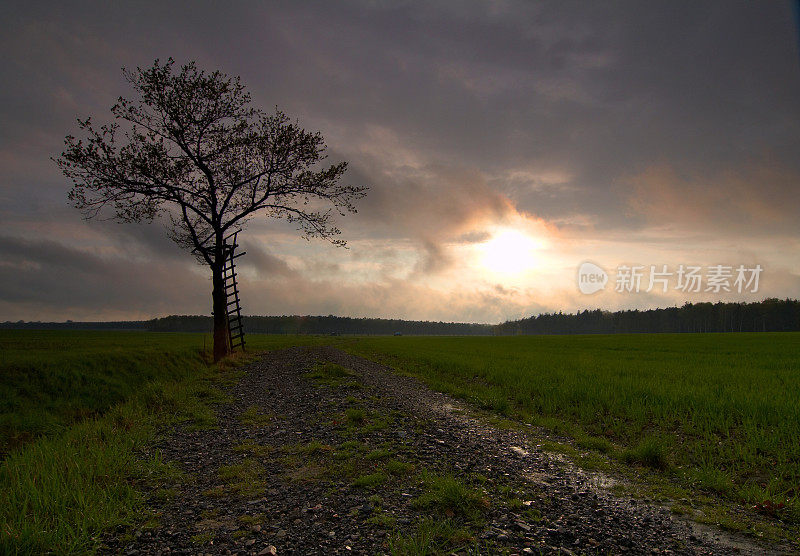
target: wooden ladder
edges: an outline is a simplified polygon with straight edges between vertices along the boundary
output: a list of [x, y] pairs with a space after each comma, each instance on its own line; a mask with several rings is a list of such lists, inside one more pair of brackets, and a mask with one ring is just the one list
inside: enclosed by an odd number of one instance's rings
[[[238, 346], [244, 353], [245, 349], [245, 343], [238, 286], [237, 283], [237, 275], [235, 267], [235, 259], [245, 254], [245, 251], [237, 254], [234, 252], [238, 246], [237, 241], [238, 231], [225, 238], [226, 261], [223, 270], [223, 281], [226, 293], [227, 306], [226, 306], [230, 347], [232, 352]], [[228, 243], [229, 238], [233, 240]]]

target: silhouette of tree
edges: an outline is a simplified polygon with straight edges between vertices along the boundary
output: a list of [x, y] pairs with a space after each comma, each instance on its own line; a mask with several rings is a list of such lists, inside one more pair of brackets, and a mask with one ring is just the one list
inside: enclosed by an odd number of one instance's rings
[[347, 167], [345, 161], [317, 170], [318, 163], [324, 159], [326, 147], [320, 133], [307, 132], [277, 109], [271, 115], [251, 106], [251, 98], [237, 76], [233, 78], [217, 71], [205, 73], [193, 61], [177, 70], [171, 57], [165, 64], [156, 60], [151, 68], [122, 71], [138, 97], [134, 101], [120, 97], [111, 110], [116, 122], [95, 128], [90, 119], [77, 121], [86, 138], [65, 137], [65, 150], [55, 162], [73, 183], [68, 199], [90, 219], [110, 208], [114, 218], [126, 222], [150, 220], [160, 214], [169, 218], [168, 233], [178, 244], [194, 253], [200, 263], [210, 266], [213, 275], [214, 357], [217, 361], [229, 353], [223, 270], [226, 258], [224, 238], [260, 212], [296, 223], [304, 238], [319, 237], [338, 245], [345, 245], [331, 219], [332, 212], [356, 212], [353, 202], [365, 194], [366, 188], [338, 184]]

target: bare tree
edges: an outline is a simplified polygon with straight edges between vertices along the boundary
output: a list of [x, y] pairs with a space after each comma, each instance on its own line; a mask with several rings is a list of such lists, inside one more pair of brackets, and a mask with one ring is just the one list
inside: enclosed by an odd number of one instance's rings
[[169, 235], [211, 269], [214, 322], [214, 360], [218, 360], [229, 353], [223, 269], [226, 257], [224, 239], [258, 213], [295, 222], [304, 238], [319, 237], [338, 245], [345, 245], [331, 219], [332, 212], [356, 212], [354, 201], [365, 194], [366, 188], [338, 184], [347, 167], [345, 161], [318, 170], [318, 163], [324, 159], [326, 147], [320, 133], [306, 132], [279, 110], [269, 114], [251, 106], [251, 99], [238, 77], [233, 78], [217, 71], [205, 73], [193, 61], [177, 70], [171, 57], [165, 64], [156, 60], [152, 67], [122, 72], [139, 97], [132, 101], [121, 97], [111, 109], [115, 123], [94, 127], [90, 119], [77, 121], [86, 138], [65, 137], [65, 151], [54, 161], [73, 183], [68, 199], [90, 219], [110, 210], [113, 218], [131, 223], [166, 215]]

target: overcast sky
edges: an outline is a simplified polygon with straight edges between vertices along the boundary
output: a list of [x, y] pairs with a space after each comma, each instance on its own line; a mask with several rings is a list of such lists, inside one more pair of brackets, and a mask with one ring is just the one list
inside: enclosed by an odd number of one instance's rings
[[[131, 96], [121, 71], [168, 58], [241, 77], [258, 107], [278, 107], [326, 138], [330, 161], [349, 161], [345, 182], [371, 187], [357, 213], [338, 220], [349, 250], [302, 240], [287, 223], [256, 219], [246, 229], [242, 272], [243, 308], [248, 315], [325, 314], [416, 319], [496, 322], [546, 311], [658, 307], [708, 300], [743, 301], [800, 296], [800, 60], [792, 2], [564, 2], [550, 2], [97, 2], [5, 2], [0, 14], [0, 320], [102, 320], [210, 313], [210, 273], [168, 239], [162, 226], [84, 220], [66, 201], [70, 184], [53, 163], [79, 116], [105, 122], [118, 95]], [[700, 267], [705, 279], [715, 264], [734, 269], [729, 292], [676, 290], [679, 265]], [[578, 290], [577, 269], [589, 260], [609, 273], [607, 288], [589, 296]], [[733, 281], [737, 267], [762, 267], [758, 291], [737, 291]], [[644, 266], [641, 291], [616, 291], [623, 266]], [[665, 293], [660, 285], [646, 292], [651, 264], [672, 273]]]

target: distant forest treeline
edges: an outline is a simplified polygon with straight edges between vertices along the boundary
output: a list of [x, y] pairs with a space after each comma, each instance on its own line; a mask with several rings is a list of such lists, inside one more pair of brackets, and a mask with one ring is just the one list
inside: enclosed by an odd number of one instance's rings
[[578, 334], [601, 333], [679, 333], [702, 332], [751, 332], [800, 331], [800, 301], [789, 299], [773, 299], [750, 303], [688, 303], [680, 307], [646, 310], [628, 310], [612, 312], [597, 310], [579, 312], [575, 314], [549, 313], [496, 325], [494, 333], [500, 335], [527, 334]]
[[[323, 316], [243, 316], [243, 324], [245, 333], [295, 334], [333, 334], [388, 335], [396, 333], [416, 335], [489, 335], [493, 333], [493, 326], [484, 324], [451, 323], [424, 321], [410, 321], [390, 319], [341, 317], [329, 315]], [[212, 324], [211, 317], [191, 316], [172, 316], [150, 321], [148, 329], [154, 331], [176, 331], [209, 332]]]
[[[328, 316], [257, 316], [243, 317], [245, 333], [297, 334], [347, 334], [370, 335], [404, 334], [411, 335], [504, 335], [549, 334], [730, 332], [800, 331], [800, 301], [789, 299], [782, 300], [774, 298], [752, 303], [698, 303], [662, 309], [617, 311], [587, 310], [576, 313], [547, 313], [497, 325], [403, 320]], [[0, 329], [134, 330], [164, 332], [210, 332], [212, 328], [211, 316], [170, 316], [146, 321], [80, 322], [49, 323], [20, 321], [0, 323]]]

